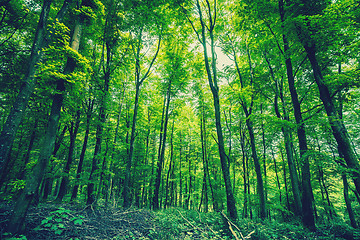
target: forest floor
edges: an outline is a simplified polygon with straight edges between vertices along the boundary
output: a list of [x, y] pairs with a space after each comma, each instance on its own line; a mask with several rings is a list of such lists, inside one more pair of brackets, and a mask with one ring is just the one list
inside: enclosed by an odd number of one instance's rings
[[360, 239], [360, 233], [344, 224], [330, 224], [318, 227], [318, 231], [314, 233], [306, 231], [300, 224], [281, 223], [272, 221], [260, 223], [247, 220], [241, 220], [235, 224], [218, 213], [203, 213], [175, 208], [156, 212], [144, 209], [132, 209], [124, 210], [117, 208], [82, 208], [78, 206], [67, 204], [58, 204], [46, 203], [30, 209], [26, 219], [26, 230], [22, 235], [12, 236], [5, 233], [8, 218], [11, 213], [11, 206], [7, 204], [0, 204], [0, 228], [1, 232], [0, 239], [13, 240], [17, 239], [28, 240], [94, 240], [147, 239], [239, 239], [257, 239], [261, 240], [274, 239], [312, 239], [316, 240], [335, 239]]

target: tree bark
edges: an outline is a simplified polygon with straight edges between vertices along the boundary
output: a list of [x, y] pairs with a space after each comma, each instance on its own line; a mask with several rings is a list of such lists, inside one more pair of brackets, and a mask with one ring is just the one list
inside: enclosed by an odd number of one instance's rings
[[[293, 106], [295, 119], [297, 124], [297, 132], [302, 163], [302, 169], [301, 173], [302, 181], [302, 205], [303, 215], [302, 219], [303, 223], [309, 230], [314, 231], [316, 230], [315, 223], [313, 205], [310, 168], [309, 163], [307, 152], [308, 150], [304, 122], [303, 122], [300, 104], [295, 86], [295, 82], [293, 73], [292, 64], [290, 57], [290, 49], [289, 44], [287, 38], [285, 34], [283, 34], [284, 51], [285, 55], [285, 60], [288, 82], [290, 92]], [[284, 5], [283, 0], [279, 0], [279, 9], [283, 30], [284, 28], [285, 16]]]
[[71, 201], [74, 201], [77, 197], [79, 187], [79, 183], [78, 182], [80, 178], [82, 171], [83, 163], [85, 156], [86, 148], [87, 150], [88, 139], [90, 131], [90, 122], [92, 114], [92, 112], [94, 104], [94, 100], [90, 100], [89, 98], [87, 113], [85, 114], [87, 115], [86, 122], [86, 127], [85, 134], [83, 142], [82, 150], [81, 151], [79, 160], [76, 173], [76, 178], [74, 187], [72, 192]]
[[0, 172], [2, 172], [6, 158], [9, 154], [10, 148], [15, 138], [19, 125], [22, 120], [31, 95], [34, 89], [36, 81], [35, 78], [35, 74], [37, 67], [37, 65], [40, 61], [42, 53], [41, 53], [44, 46], [44, 42], [46, 31], [46, 24], [48, 17], [52, 0], [44, 0], [43, 2], [42, 9], [36, 31], [32, 47], [29, 63], [24, 82], [22, 85], [18, 95], [10, 111], [10, 113], [3, 127], [3, 129], [0, 135]]
[[63, 172], [65, 174], [62, 179], [60, 184], [59, 191], [57, 197], [55, 201], [58, 203], [61, 203], [67, 191], [68, 185], [69, 179], [68, 181], [68, 176], [72, 162], [73, 162], [73, 158], [75, 147], [75, 143], [80, 123], [80, 111], [78, 110], [76, 114], [76, 118], [74, 123], [74, 121], [70, 123], [71, 125], [70, 130], [69, 128], [70, 138], [70, 142], [68, 154], [67, 159]]
[[[209, 27], [205, 25], [202, 15], [202, 10], [200, 6], [199, 0], [197, 0], [196, 4], [199, 14], [199, 19], [201, 26], [201, 39], [199, 35], [198, 36], [200, 41], [203, 47], [204, 58], [207, 75], [209, 84], [213, 97], [213, 101], [215, 116], [215, 122], [218, 141], [218, 147], [221, 165], [226, 192], [227, 204], [227, 210], [231, 218], [235, 220], [238, 218], [234, 195], [232, 189], [229, 169], [228, 160], [225, 151], [223, 135], [221, 121], [219, 95], [219, 89], [217, 79], [216, 59], [215, 52], [214, 30], [215, 24], [215, 19], [210, 18], [209, 23]], [[207, 40], [205, 32], [207, 28], [210, 36], [211, 54], [212, 55], [211, 68], [207, 50]], [[206, 13], [211, 17], [212, 14], [209, 7], [209, 12]], [[216, 16], [216, 4], [213, 11]], [[210, 4], [208, 0], [206, 0], [208, 7]]]
[[[24, 230], [24, 222], [26, 214], [31, 202], [37, 193], [39, 187], [45, 172], [49, 159], [54, 148], [56, 137], [57, 128], [60, 118], [60, 114], [64, 96], [65, 88], [65, 79], [57, 79], [57, 93], [54, 95], [47, 128], [41, 149], [38, 161], [27, 179], [25, 188], [16, 203], [13, 214], [11, 215], [8, 227], [8, 231], [14, 233]], [[79, 47], [83, 21], [77, 20], [74, 30], [73, 37], [71, 43], [71, 48], [76, 51], [78, 51]], [[75, 67], [75, 60], [69, 57], [64, 70], [64, 74], [68, 74], [74, 71]]]

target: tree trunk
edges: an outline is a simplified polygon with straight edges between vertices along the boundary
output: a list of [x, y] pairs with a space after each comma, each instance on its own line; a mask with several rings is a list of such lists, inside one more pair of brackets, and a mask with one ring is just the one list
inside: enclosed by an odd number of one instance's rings
[[[215, 22], [210, 21], [210, 26], [205, 26], [202, 15], [202, 12], [199, 1], [197, 0], [197, 8], [198, 8], [201, 27], [201, 42], [203, 46], [204, 60], [209, 84], [213, 97], [213, 102], [215, 115], [215, 119], [216, 129], [218, 141], [218, 147], [221, 165], [223, 176], [226, 192], [227, 206], [227, 210], [231, 218], [235, 220], [238, 218], [234, 195], [232, 190], [229, 170], [228, 159], [225, 152], [224, 142], [221, 121], [219, 95], [219, 89], [217, 79], [216, 59], [215, 52], [215, 43], [213, 33], [215, 25]], [[211, 53], [212, 57], [211, 66], [210, 65], [209, 59], [207, 51], [207, 41], [205, 32], [207, 28], [209, 32], [210, 37]], [[216, 15], [216, 6], [214, 9]], [[207, 13], [211, 15], [213, 13], [209, 12]], [[210, 3], [207, 1], [208, 5]]]
[[95, 203], [96, 199], [95, 183], [97, 176], [94, 176], [98, 168], [99, 159], [99, 155], [101, 151], [101, 147], [105, 122], [106, 122], [106, 104], [109, 93], [110, 78], [111, 72], [110, 66], [111, 60], [111, 47], [106, 43], [103, 44], [106, 45], [106, 54], [107, 56], [106, 67], [104, 67], [104, 83], [102, 91], [102, 95], [100, 101], [99, 117], [99, 121], [97, 125], [96, 134], [96, 140], [92, 162], [92, 166], [89, 178], [89, 183], [87, 189], [87, 205], [91, 205]]
[[[65, 79], [57, 79], [57, 93], [54, 95], [47, 128], [41, 149], [38, 161], [27, 179], [25, 188], [17, 201], [8, 226], [8, 231], [14, 233], [24, 230], [24, 222], [26, 214], [31, 202], [37, 193], [39, 187], [45, 172], [49, 159], [54, 148], [58, 123], [59, 123], [61, 109], [63, 101], [65, 89]], [[71, 48], [76, 51], [78, 51], [79, 47], [83, 21], [77, 19], [71, 43]], [[64, 74], [68, 74], [74, 71], [75, 67], [75, 60], [69, 57], [64, 70]]]
[[170, 159], [169, 168], [167, 173], [166, 182], [166, 186], [165, 188], [166, 192], [165, 197], [165, 201], [164, 208], [165, 208], [170, 205], [169, 200], [169, 181], [170, 175], [173, 170], [174, 167], [172, 166], [174, 165], [173, 160], [174, 151], [173, 148], [173, 142], [174, 124], [175, 120], [173, 120], [172, 128], [171, 132], [170, 145]]
[[79, 160], [77, 168], [76, 175], [75, 184], [72, 192], [71, 201], [74, 201], [77, 197], [79, 187], [79, 183], [78, 182], [80, 178], [82, 172], [83, 162], [85, 157], [86, 147], [87, 149], [88, 140], [90, 129], [90, 122], [92, 114], [92, 112], [94, 104], [94, 100], [90, 100], [89, 98], [87, 113], [85, 114], [87, 115], [86, 122], [86, 127], [85, 134], [83, 142], [82, 150], [81, 151]]
[[[293, 194], [295, 206], [295, 216], [301, 216], [301, 212], [302, 206], [301, 202], [300, 189], [296, 166], [293, 155], [291, 144], [291, 136], [288, 128], [284, 127], [280, 127], [284, 137], [284, 142], [287, 159], [292, 187]], [[269, 60], [265, 57], [269, 67], [271, 74], [276, 86], [275, 93], [274, 106], [275, 112], [277, 117], [282, 120], [289, 121], [289, 117], [285, 106], [285, 102], [282, 90], [282, 87], [279, 86], [278, 82], [275, 77], [274, 73]], [[278, 104], [278, 98], [280, 97], [283, 107], [282, 106], [283, 112], [283, 116], [281, 116]]]
[[262, 178], [261, 169], [260, 163], [257, 155], [255, 139], [253, 127], [253, 124], [250, 118], [250, 114], [245, 107], [244, 109], [246, 117], [246, 123], [248, 130], [250, 138], [250, 142], [255, 169], [257, 180], [257, 193], [259, 198], [260, 210], [260, 216], [261, 220], [266, 218], [265, 194], [263, 182]]
[[[250, 106], [249, 108], [245, 102], [241, 100], [241, 104], [246, 117], [246, 125], [249, 133], [250, 139], [250, 143], [255, 169], [257, 180], [257, 193], [259, 198], [259, 202], [260, 218], [265, 220], [266, 216], [266, 199], [264, 185], [261, 171], [261, 167], [259, 159], [257, 154], [256, 145], [253, 127], [253, 123], [251, 118], [253, 106], [254, 101], [252, 96]], [[253, 72], [250, 53], [248, 46], [247, 47], [247, 51], [248, 61], [250, 72], [251, 85], [253, 81]], [[235, 65], [241, 85], [241, 87], [245, 87], [243, 83], [242, 78], [236, 57], [235, 58]]]
[[157, 171], [157, 175], [155, 181], [155, 186], [153, 200], [153, 207], [155, 210], [159, 209], [159, 193], [161, 177], [163, 163], [164, 161], [165, 149], [166, 145], [167, 129], [169, 114], [169, 109], [171, 98], [171, 80], [170, 80], [166, 95], [164, 96], [163, 117], [161, 125], [160, 136], [159, 152], [158, 156]]
[[34, 89], [36, 81], [35, 76], [37, 65], [40, 61], [45, 40], [46, 28], [46, 24], [48, 17], [52, 0], [44, 0], [43, 2], [42, 9], [36, 31], [31, 51], [28, 68], [26, 74], [24, 82], [22, 85], [18, 95], [10, 111], [10, 113], [4, 125], [0, 135], [0, 172], [2, 173], [4, 166], [5, 161], [10, 151], [10, 149], [15, 138], [19, 125], [22, 120], [31, 95]]
[[[303, 223], [309, 230], [314, 231], [316, 230], [314, 216], [313, 205], [310, 168], [307, 153], [308, 150], [304, 123], [302, 117], [300, 104], [296, 90], [291, 60], [289, 56], [290, 56], [290, 49], [289, 44], [287, 38], [285, 34], [283, 34], [284, 51], [286, 58], [285, 62], [286, 66], [287, 75], [289, 88], [291, 96], [294, 112], [295, 119], [297, 124], [297, 132], [299, 143], [300, 152], [302, 163], [302, 170], [301, 174], [302, 178], [302, 205], [303, 217], [302, 219]], [[279, 10], [283, 28], [284, 30], [285, 16], [284, 5], [283, 0], [279, 0]]]
[[71, 126], [69, 130], [70, 136], [70, 142], [68, 155], [66, 164], [64, 169], [63, 172], [65, 174], [62, 179], [60, 185], [58, 195], [55, 201], [58, 203], [62, 202], [62, 200], [65, 195], [67, 191], [68, 185], [69, 179], [68, 181], [68, 176], [72, 162], [73, 162], [73, 157], [75, 148], [75, 144], [76, 138], [80, 123], [80, 111], [78, 110], [76, 114], [76, 118], [75, 123], [71, 121]]
[[[41, 60], [42, 56], [42, 49], [47, 48], [49, 40], [52, 36], [47, 35], [46, 28], [50, 7], [52, 0], [44, 0], [33, 43], [30, 58], [28, 62], [27, 70], [25, 76], [24, 81], [21, 87], [18, 95], [11, 109], [8, 117], [2, 129], [0, 136], [0, 176], [3, 171], [4, 162], [9, 153], [17, 132], [19, 126], [23, 118], [31, 95], [34, 89], [36, 82], [35, 76], [38, 64]], [[57, 22], [61, 22], [72, 0], [65, 0], [61, 8], [57, 14], [56, 19]]]
[[308, 46], [304, 43], [304, 47], [307, 53], [308, 58], [310, 61], [313, 70], [313, 74], [319, 90], [320, 96], [327, 114], [334, 138], [335, 138], [339, 148], [343, 155], [346, 162], [347, 166], [352, 172], [352, 178], [354, 182], [357, 192], [360, 193], [360, 165], [356, 153], [351, 144], [350, 138], [346, 128], [341, 118], [337, 112], [332, 98], [331, 98], [329, 89], [325, 84], [321, 70], [317, 60], [315, 50], [315, 46]]
[[358, 226], [357, 222], [356, 221], [354, 212], [351, 205], [351, 201], [349, 197], [348, 188], [349, 190], [346, 174], [342, 174], [342, 177], [344, 189], [343, 191], [344, 195], [344, 199], [346, 204], [347, 210], [351, 224], [351, 225], [353, 228], [357, 228]]

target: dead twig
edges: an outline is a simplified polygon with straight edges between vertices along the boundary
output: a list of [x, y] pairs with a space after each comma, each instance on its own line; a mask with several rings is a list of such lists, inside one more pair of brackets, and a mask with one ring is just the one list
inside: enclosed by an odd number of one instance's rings
[[184, 220], [195, 229], [197, 229], [203, 233], [205, 233], [203, 230], [194, 225], [183, 216], [179, 210], [177, 210], [177, 211]]
[[245, 239], [240, 230], [233, 222], [232, 224], [232, 222], [221, 210], [221, 213], [223, 216], [227, 221], [229, 228], [231, 232], [235, 238], [237, 240], [239, 240], [239, 238], [238, 238], [236, 233], [233, 229], [231, 225], [233, 225], [239, 232], [242, 240], [246, 240]]

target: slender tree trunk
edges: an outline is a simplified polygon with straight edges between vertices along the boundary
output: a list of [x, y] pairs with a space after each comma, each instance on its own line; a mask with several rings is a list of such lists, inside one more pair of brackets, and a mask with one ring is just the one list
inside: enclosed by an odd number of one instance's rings
[[170, 145], [170, 159], [169, 168], [167, 173], [166, 182], [166, 186], [165, 188], [166, 192], [165, 197], [165, 201], [164, 208], [165, 208], [170, 205], [169, 200], [169, 181], [170, 175], [173, 170], [174, 167], [171, 165], [175, 164], [173, 162], [173, 157], [174, 153], [173, 148], [173, 140], [174, 128], [174, 124], [175, 120], [173, 120], [172, 128], [171, 132]]
[[[36, 137], [36, 133], [38, 124], [38, 118], [36, 118], [33, 126], [33, 130], [31, 136], [30, 135], [30, 140], [27, 151], [24, 157], [24, 171], [23, 169], [19, 177], [21, 179], [23, 179], [25, 175], [25, 169], [28, 162], [29, 162], [31, 150], [32, 150]], [[0, 187], [1, 189], [1, 185]]]
[[[97, 169], [98, 171], [99, 156], [101, 149], [101, 143], [102, 145], [104, 127], [106, 120], [106, 104], [108, 100], [110, 80], [111, 76], [111, 71], [110, 66], [112, 58], [112, 50], [110, 46], [107, 42], [104, 42], [104, 46], [106, 46], [106, 66], [107, 67], [103, 66], [104, 72], [104, 79], [103, 92], [100, 101], [99, 120], [96, 131], [96, 140], [93, 158], [92, 162], [92, 166], [89, 178], [89, 182], [87, 190], [87, 205], [91, 205], [95, 203], [96, 199], [96, 195], [95, 184], [97, 176], [95, 176]], [[104, 32], [104, 36], [107, 34]]]
[[260, 209], [260, 218], [265, 219], [266, 217], [265, 195], [264, 187], [262, 177], [260, 164], [259, 159], [257, 155], [255, 139], [253, 127], [253, 124], [250, 118], [250, 113], [248, 112], [246, 106], [244, 109], [246, 117], [246, 123], [248, 130], [250, 138], [250, 142], [255, 169], [256, 174], [257, 178], [257, 193], [259, 197]]
[[75, 144], [76, 138], [80, 123], [80, 111], [78, 110], [76, 114], [76, 118], [75, 123], [71, 121], [71, 126], [69, 130], [70, 134], [70, 142], [68, 155], [66, 164], [64, 169], [63, 172], [65, 175], [62, 179], [60, 184], [59, 191], [58, 195], [56, 199], [56, 202], [60, 203], [65, 195], [67, 191], [68, 185], [69, 179], [68, 181], [68, 176], [72, 162], [73, 162], [73, 157], [75, 148]]
[[[206, 70], [209, 84], [213, 97], [213, 101], [215, 116], [215, 122], [218, 141], [218, 147], [221, 165], [223, 176], [226, 192], [227, 206], [227, 210], [230, 216], [234, 220], [238, 218], [237, 211], [235, 204], [235, 200], [232, 189], [228, 161], [225, 151], [224, 142], [222, 128], [220, 111], [219, 90], [217, 79], [216, 59], [215, 52], [214, 29], [215, 25], [215, 21], [210, 21], [210, 26], [205, 26], [199, 1], [197, 0], [197, 7], [198, 9], [201, 27], [201, 39], [199, 35], [203, 47], [205, 66]], [[207, 40], [205, 32], [207, 28], [210, 36], [211, 54], [212, 55], [211, 68], [207, 50]], [[214, 10], [214, 14], [216, 14], [216, 4]], [[213, 15], [210, 11], [206, 14]], [[208, 5], [210, 1], [206, 1]]]
[[202, 106], [201, 107], [202, 111], [201, 113], [202, 115], [200, 121], [200, 130], [201, 142], [202, 152], [203, 172], [203, 181], [202, 194], [201, 201], [199, 206], [199, 210], [200, 212], [202, 201], [204, 198], [204, 211], [207, 212], [208, 212], [208, 194], [207, 183], [208, 175], [207, 177], [208, 172], [208, 168], [206, 160], [207, 156], [206, 142], [205, 137], [205, 128], [204, 109], [203, 102], [201, 102]]
[[[45, 177], [45, 178], [43, 181], [44, 186], [42, 200], [45, 201], [46, 201], [49, 195], [51, 195], [54, 178], [53, 176], [47, 176], [49, 177]], [[65, 125], [62, 131], [59, 135], [55, 141], [55, 144], [52, 156], [55, 157], [63, 142], [64, 137], [67, 129], [67, 125]], [[54, 165], [54, 158], [51, 158], [50, 163], [50, 169], [48, 170], [47, 175], [50, 175], [53, 171], [55, 166]], [[60, 126], [58, 129], [59, 132], [60, 128]], [[54, 193], [56, 194], [56, 190]]]
[[104, 176], [104, 172], [108, 169], [107, 157], [109, 149], [109, 139], [106, 139], [106, 149], [104, 154], [103, 159], [102, 165], [100, 173], [100, 178], [98, 183], [96, 199], [99, 199], [100, 195], [100, 194], [104, 188], [103, 183]]
[[158, 53], [160, 49], [161, 39], [161, 34], [159, 37], [157, 49], [155, 54], [146, 72], [143, 77], [140, 76], [141, 68], [141, 61], [140, 56], [142, 40], [143, 32], [142, 34], [143, 29], [141, 26], [140, 32], [138, 36], [138, 41], [135, 56], [135, 95], [133, 115], [131, 133], [130, 137], [129, 152], [127, 160], [123, 189], [123, 207], [128, 209], [131, 205], [131, 198], [130, 194], [131, 182], [131, 172], [133, 159], [134, 149], [134, 144], [136, 136], [136, 126], [137, 118], [139, 103], [140, 92], [142, 84], [146, 80], [150, 73], [150, 71], [157, 57]]
[[138, 109], [139, 102], [140, 88], [140, 84], [136, 83], [136, 89], [134, 105], [134, 109], [133, 116], [131, 133], [130, 138], [129, 153], [126, 165], [125, 177], [124, 181], [123, 200], [123, 206], [124, 208], [128, 208], [131, 206], [130, 187], [131, 170], [132, 166], [134, 148], [134, 144], [136, 135], [136, 125]]
[[182, 175], [182, 135], [180, 131], [179, 142], [180, 140], [179, 149], [180, 147], [179, 152], [179, 196], [178, 200], [179, 198], [178, 206], [182, 207], [182, 188], [183, 190], [182, 183], [183, 183], [182, 180], [183, 180]]
[[94, 100], [90, 100], [89, 98], [87, 113], [85, 114], [87, 115], [86, 122], [86, 127], [85, 134], [83, 142], [82, 150], [81, 151], [79, 161], [77, 168], [76, 175], [75, 184], [72, 192], [71, 201], [74, 201], [77, 197], [79, 187], [79, 183], [77, 182], [80, 180], [81, 172], [82, 174], [83, 162], [85, 157], [85, 153], [87, 148], [88, 140], [90, 129], [90, 122], [92, 114], [92, 112], [94, 104]]
[[[164, 104], [162, 124], [164, 126], [160, 133], [160, 141], [158, 158], [157, 169], [157, 175], [155, 181], [155, 187], [153, 201], [153, 207], [155, 210], [159, 209], [159, 193], [161, 177], [163, 163], [164, 161], [165, 149], [166, 145], [167, 129], [169, 114], [169, 109], [171, 98], [171, 80], [170, 80], [167, 92], [164, 98]], [[166, 106], [165, 104], [166, 101]]]
[[348, 185], [347, 178], [346, 174], [342, 174], [342, 177], [344, 189], [343, 191], [344, 195], [344, 199], [346, 204], [347, 210], [351, 224], [352, 227], [354, 228], [358, 228], [358, 225], [356, 221], [354, 212], [351, 205], [351, 200], [350, 200], [348, 191], [349, 187]]
[[277, 163], [276, 160], [275, 155], [272, 148], [271, 148], [273, 159], [274, 165], [274, 169], [276, 177], [277, 184], [279, 192], [279, 201], [281, 205], [282, 203], [282, 199], [281, 188], [280, 181], [278, 173]]
[[[290, 209], [290, 204], [288, 190], [287, 177], [286, 170], [286, 166], [283, 155], [282, 150], [281, 151], [281, 155], [283, 167], [283, 173], [284, 181], [285, 191], [287, 203], [287, 207], [289, 211], [291, 208]], [[300, 216], [302, 215], [297, 215]]]
[[[148, 129], [146, 137], [146, 146], [145, 161], [144, 159], [145, 165], [148, 165], [149, 155], [149, 151], [150, 133], [151, 113], [148, 107]], [[142, 205], [145, 206], [145, 204], [147, 201], [147, 195], [148, 189], [146, 188], [147, 182], [152, 178], [148, 178], [148, 176], [146, 176], [146, 172], [144, 170], [143, 175], [143, 179], [144, 181], [142, 195]], [[150, 189], [151, 182], [148, 183]]]
[[40, 61], [45, 40], [46, 30], [46, 26], [52, 1], [53, 0], [44, 0], [43, 2], [42, 9], [36, 31], [31, 51], [28, 67], [25, 78], [18, 95], [10, 111], [10, 113], [4, 125], [0, 135], [0, 172], [2, 173], [4, 166], [5, 161], [10, 151], [10, 149], [15, 138], [19, 125], [22, 120], [31, 95], [34, 89], [36, 81], [35, 76], [37, 65]]
[[[295, 216], [301, 216], [301, 212], [302, 206], [301, 202], [300, 189], [298, 177], [295, 163], [292, 150], [291, 143], [291, 138], [290, 134], [289, 129], [283, 126], [281, 129], [284, 137], [284, 142], [286, 153], [289, 170], [291, 183], [295, 206]], [[289, 117], [286, 108], [283, 94], [282, 89], [279, 85], [278, 81], [276, 80], [274, 72], [269, 61], [267, 57], [265, 56], [267, 62], [270, 70], [271, 75], [275, 83], [276, 87], [275, 93], [274, 106], [275, 112], [277, 117], [282, 120], [289, 121]], [[283, 117], [281, 116], [278, 104], [278, 98], [280, 97], [283, 107], [282, 106], [283, 112]]]
[[[290, 49], [289, 44], [287, 38], [285, 34], [283, 34], [284, 51], [286, 58], [285, 62], [286, 66], [288, 82], [289, 87], [294, 110], [294, 114], [297, 125], [297, 133], [299, 142], [300, 154], [302, 162], [302, 170], [301, 174], [302, 178], [302, 204], [303, 218], [302, 218], [304, 226], [305, 226], [312, 231], [316, 231], [314, 216], [311, 180], [309, 161], [307, 154], [308, 150], [304, 123], [302, 117], [300, 104], [296, 90], [291, 60], [289, 56], [290, 56]], [[279, 0], [279, 10], [283, 28], [284, 28], [285, 19], [285, 15], [284, 6], [283, 0]]]

